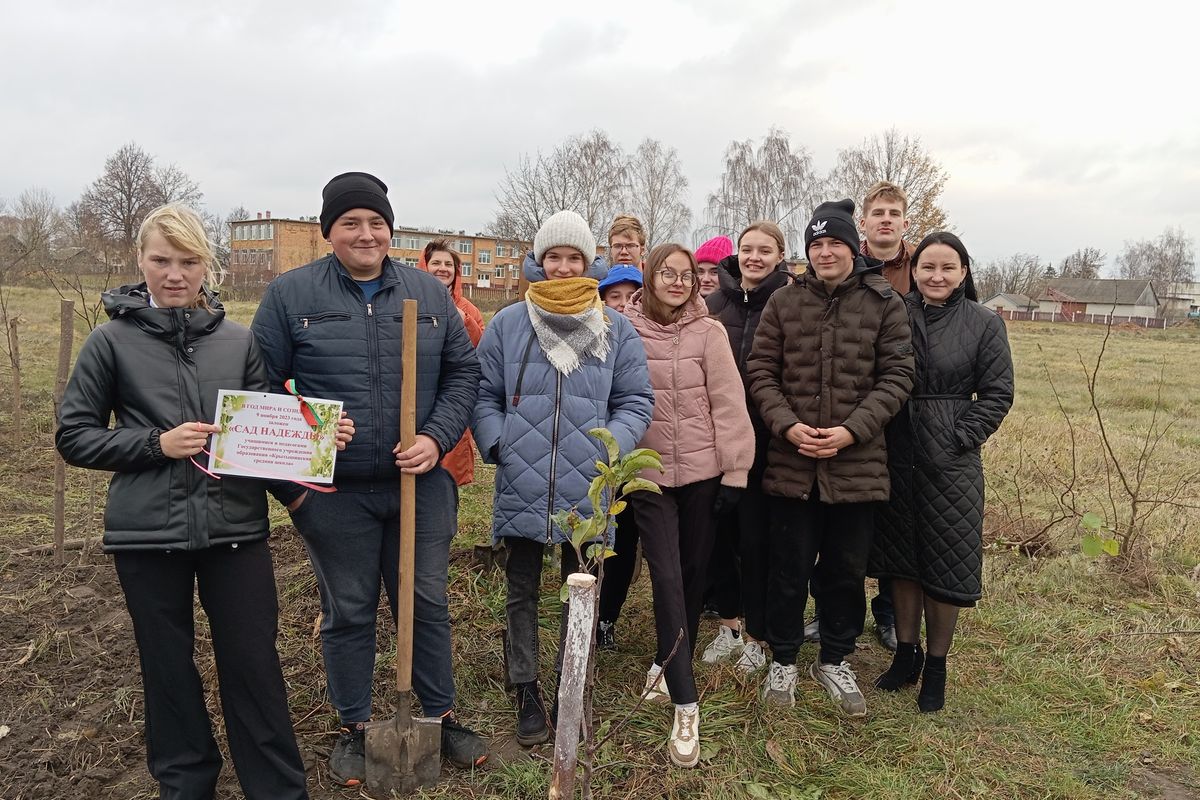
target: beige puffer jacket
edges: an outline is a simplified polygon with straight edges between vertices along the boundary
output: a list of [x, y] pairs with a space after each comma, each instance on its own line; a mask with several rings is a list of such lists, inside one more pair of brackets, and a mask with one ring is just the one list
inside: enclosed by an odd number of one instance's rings
[[657, 450], [662, 457], [663, 471], [645, 470], [642, 476], [664, 487], [678, 487], [722, 475], [722, 485], [745, 487], [754, 456], [754, 433], [747, 411], [744, 388], [723, 324], [708, 316], [707, 307], [698, 295], [689, 302], [679, 322], [665, 326], [653, 321], [642, 313], [642, 291], [636, 292], [624, 311], [642, 338], [655, 395], [653, 418], [640, 446]]

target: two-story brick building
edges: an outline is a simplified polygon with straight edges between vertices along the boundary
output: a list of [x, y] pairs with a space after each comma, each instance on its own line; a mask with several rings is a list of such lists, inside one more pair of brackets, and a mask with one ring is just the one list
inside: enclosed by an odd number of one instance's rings
[[[268, 211], [256, 214], [254, 219], [231, 222], [231, 246], [228, 284], [235, 286], [265, 285], [273, 276], [313, 261], [331, 252], [331, 245], [322, 237], [318, 217], [275, 218]], [[463, 231], [431, 230], [397, 225], [393, 233], [389, 255], [400, 262], [416, 265], [425, 246], [434, 239], [443, 238], [458, 252], [462, 261], [464, 292], [470, 297], [476, 288], [515, 291], [518, 287], [523, 256], [532, 248], [531, 243], [496, 238], [479, 234], [469, 235]]]

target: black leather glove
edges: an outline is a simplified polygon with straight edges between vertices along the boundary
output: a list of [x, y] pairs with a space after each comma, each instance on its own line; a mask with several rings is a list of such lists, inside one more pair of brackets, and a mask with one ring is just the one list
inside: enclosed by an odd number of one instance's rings
[[713, 513], [716, 515], [721, 515], [733, 512], [737, 507], [744, 489], [742, 488], [721, 485], [713, 507]]

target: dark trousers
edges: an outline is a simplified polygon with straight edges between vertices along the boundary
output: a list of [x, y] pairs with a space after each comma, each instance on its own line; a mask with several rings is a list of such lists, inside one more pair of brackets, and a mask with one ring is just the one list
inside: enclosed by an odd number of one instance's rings
[[820, 611], [820, 660], [824, 663], [839, 663], [854, 651], [856, 640], [863, 630], [866, 608], [863, 586], [874, 529], [874, 503], [822, 503], [815, 488], [809, 500], [772, 497], [767, 637], [776, 662], [787, 665], [795, 663], [797, 653], [803, 642], [804, 612], [810, 580]]
[[[656, 663], [662, 665], [675, 647], [675, 655], [665, 667], [665, 674], [672, 701], [677, 704], [695, 703], [697, 699], [692, 664], [707, 575], [707, 568], [716, 529], [716, 517], [711, 513], [721, 480], [714, 478], [675, 488], [663, 488], [661, 496], [647, 491], [632, 495], [632, 506], [637, 516], [644, 554], [650, 571], [657, 642]], [[685, 634], [676, 649], [675, 644], [681, 631]]]
[[878, 579], [878, 594], [872, 599], [870, 604], [873, 617], [876, 625], [895, 625], [895, 613], [892, 595], [892, 578], [883, 577]]
[[705, 603], [714, 606], [721, 619], [738, 619], [742, 614], [739, 547], [739, 532], [738, 517], [736, 513], [724, 514], [717, 519], [716, 532], [712, 551], [709, 562]]
[[767, 603], [770, 556], [770, 531], [771, 509], [770, 499], [762, 493], [758, 479], [752, 474], [747, 488], [743, 493], [736, 510], [739, 564], [740, 572], [740, 598], [746, 633], [756, 640], [767, 641]]
[[[543, 541], [516, 537], [507, 537], [503, 540], [508, 551], [505, 565], [507, 589], [506, 608], [508, 669], [510, 682], [514, 684], [527, 683], [538, 679], [539, 631], [538, 612], [545, 545]], [[567, 576], [579, 570], [578, 559], [573, 548], [568, 544], [562, 544], [560, 578], [564, 583]], [[569, 617], [567, 604], [559, 604], [561, 608], [556, 671], [562, 672], [562, 649]]]
[[[382, 581], [395, 619], [397, 598], [400, 493], [398, 476], [394, 484], [381, 485], [374, 491], [356, 491], [344, 486], [331, 495], [312, 492], [291, 516], [306, 545], [320, 591], [322, 612], [321, 641], [330, 699], [343, 724], [371, 719], [372, 682], [376, 656], [376, 626]], [[439, 716], [453, 707], [455, 697], [447, 587], [450, 544], [457, 527], [457, 486], [444, 468], [437, 467], [416, 477], [416, 527], [414, 540], [413, 687], [426, 716]]]
[[244, 796], [253, 799], [306, 798], [305, 775], [290, 719], [284, 682], [276, 647], [278, 606], [270, 551], [266, 540], [238, 545], [222, 545], [195, 552], [123, 551], [113, 557], [133, 625], [139, 653], [145, 702], [145, 734], [149, 772], [158, 781], [162, 800], [197, 800], [213, 798], [222, 760], [211, 730], [202, 682], [194, 661], [194, 589], [198, 585], [200, 602], [208, 616], [229, 748]]
[[601, 588], [598, 611], [599, 620], [612, 623], [617, 621], [627, 597], [636, 568], [639, 532], [632, 506], [628, 506], [617, 518], [613, 549], [616, 554], [605, 559], [604, 579]]

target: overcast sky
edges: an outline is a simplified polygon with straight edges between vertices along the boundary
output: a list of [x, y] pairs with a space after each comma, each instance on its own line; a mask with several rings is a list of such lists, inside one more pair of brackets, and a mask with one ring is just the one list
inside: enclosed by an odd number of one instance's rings
[[208, 207], [221, 213], [239, 205], [285, 217], [319, 213], [321, 187], [335, 172], [369, 170], [388, 182], [398, 224], [481, 230], [493, 216], [495, 185], [521, 154], [551, 149], [566, 137], [600, 127], [630, 151], [646, 136], [676, 147], [689, 180], [695, 214], [719, 181], [724, 150], [732, 140], [760, 139], [775, 125], [808, 149], [822, 174], [834, 164], [838, 150], [892, 127], [919, 138], [950, 175], [942, 203], [975, 258], [984, 261], [1024, 250], [1056, 261], [1081, 246], [1099, 247], [1113, 261], [1125, 240], [1155, 237], [1170, 225], [1200, 237], [1200, 123], [1196, 29], [1200, 14], [1187, 3], [1150, 0], [1129, 4], [1016, 0], [990, 5], [936, 0], [736, 3], [720, 0], [565, 3], [554, 0], [461, 3], [339, 2], [37, 2], [6, 8], [0, 31], [0, 197], [12, 199], [30, 185], [45, 187], [66, 205], [100, 173], [105, 157], [130, 140], [199, 181]]

